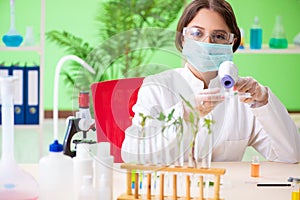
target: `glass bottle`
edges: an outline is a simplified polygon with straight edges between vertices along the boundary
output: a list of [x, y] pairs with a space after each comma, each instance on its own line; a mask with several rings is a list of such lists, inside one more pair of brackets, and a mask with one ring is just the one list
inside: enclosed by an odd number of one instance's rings
[[269, 47], [275, 49], [284, 49], [288, 47], [288, 41], [287, 41], [285, 33], [282, 22], [282, 17], [277, 15], [275, 25], [273, 31], [272, 36], [269, 42]]
[[292, 193], [291, 199], [294, 200], [299, 200], [300, 198], [300, 178], [293, 178]]
[[39, 190], [37, 181], [28, 173], [19, 167], [14, 157], [14, 106], [13, 102], [14, 96], [15, 81], [17, 81], [17, 78], [13, 76], [4, 76], [0, 78], [0, 86], [2, 105], [2, 111], [1, 115], [2, 119], [2, 132], [0, 141], [2, 142], [2, 150], [0, 164], [0, 200], [35, 200], [39, 199]]
[[250, 49], [261, 49], [262, 47], [262, 31], [263, 33], [259, 20], [260, 19], [256, 16], [254, 19], [254, 22], [250, 30]]
[[259, 177], [260, 171], [260, 165], [259, 156], [254, 156], [252, 157], [251, 170], [251, 177]]

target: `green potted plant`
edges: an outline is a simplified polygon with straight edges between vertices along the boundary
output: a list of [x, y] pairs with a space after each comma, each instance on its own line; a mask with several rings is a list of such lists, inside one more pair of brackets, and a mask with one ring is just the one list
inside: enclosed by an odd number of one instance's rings
[[75, 63], [64, 68], [62, 74], [65, 78], [65, 82], [69, 86], [71, 93], [75, 89], [80, 91], [89, 89], [91, 83], [107, 80], [120, 78], [145, 76], [152, 73], [156, 73], [162, 70], [160, 65], [151, 66], [151, 70], [147, 70], [149, 61], [157, 49], [173, 46], [175, 34], [174, 31], [167, 30], [171, 23], [176, 19], [178, 14], [185, 4], [185, 0], [109, 0], [105, 1], [101, 1], [98, 12], [99, 14], [96, 19], [98, 25], [99, 35], [99, 45], [94, 46], [86, 42], [82, 39], [66, 31], [53, 30], [46, 33], [47, 39], [58, 44], [60, 47], [64, 48], [67, 54], [73, 54], [83, 59], [95, 69], [96, 73], [95, 75], [90, 74], [83, 71], [79, 73], [80, 67]]

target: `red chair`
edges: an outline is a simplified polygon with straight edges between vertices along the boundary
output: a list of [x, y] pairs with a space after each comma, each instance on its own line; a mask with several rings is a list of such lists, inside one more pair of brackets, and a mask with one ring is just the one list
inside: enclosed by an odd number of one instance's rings
[[129, 78], [99, 82], [92, 84], [91, 88], [92, 92], [93, 101], [94, 109], [94, 116], [96, 125], [97, 139], [98, 142], [111, 142], [111, 153], [114, 157], [114, 162], [123, 162], [121, 155], [121, 148], [125, 135], [124, 133], [125, 129], [131, 125], [131, 119], [134, 114], [131, 108], [136, 103], [138, 91], [143, 81], [143, 76], [138, 78]]

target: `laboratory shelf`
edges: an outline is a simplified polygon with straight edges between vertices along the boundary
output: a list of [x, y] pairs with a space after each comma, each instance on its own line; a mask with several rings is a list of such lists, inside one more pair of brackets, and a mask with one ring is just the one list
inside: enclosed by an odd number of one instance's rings
[[0, 51], [31, 51], [41, 53], [43, 52], [43, 47], [41, 46], [28, 46], [12, 47], [0, 46]]
[[39, 106], [39, 124], [35, 125], [27, 124], [29, 125], [15, 125], [22, 128], [28, 127], [33, 128], [39, 128], [42, 124], [44, 120], [44, 116], [43, 91], [44, 86], [43, 84], [43, 80], [44, 72], [45, 54], [44, 56], [45, 49], [44, 51], [45, 41], [45, 18], [46, 0], [40, 0], [41, 3], [40, 8], [40, 20], [39, 41], [35, 41], [38, 43], [36, 45], [32, 46], [27, 46], [11, 47], [7, 47], [2, 44], [0, 46], [0, 52], [9, 52], [13, 55], [16, 52], [31, 52], [35, 53], [40, 56], [39, 57], [40, 75], [40, 89], [39, 93], [40, 97]]
[[300, 46], [296, 46], [292, 44], [289, 44], [287, 49], [270, 49], [268, 45], [266, 44], [267, 45], [263, 45], [262, 49], [254, 50], [255, 49], [250, 49], [249, 46], [245, 46], [245, 49], [238, 49], [236, 53], [241, 54], [300, 54]]

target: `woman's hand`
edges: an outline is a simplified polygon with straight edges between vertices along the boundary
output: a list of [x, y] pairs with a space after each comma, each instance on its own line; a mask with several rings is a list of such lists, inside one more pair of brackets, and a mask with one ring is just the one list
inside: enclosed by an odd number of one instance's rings
[[[225, 99], [224, 95], [220, 94], [220, 88], [213, 88], [209, 89], [205, 89], [195, 96], [195, 109], [199, 112], [200, 116], [201, 117], [205, 116], [209, 113], [220, 103]], [[187, 121], [189, 118], [189, 109], [186, 108], [186, 106], [184, 107], [185, 111], [184, 117]]]
[[234, 87], [234, 90], [239, 92], [242, 93], [248, 93], [252, 96], [249, 98], [240, 98], [241, 101], [245, 103], [252, 103], [252, 106], [253, 108], [262, 106], [267, 104], [268, 102], [268, 91], [267, 87], [261, 85], [254, 79], [250, 77], [246, 77], [244, 78], [239, 78], [239, 80], [237, 82]]

